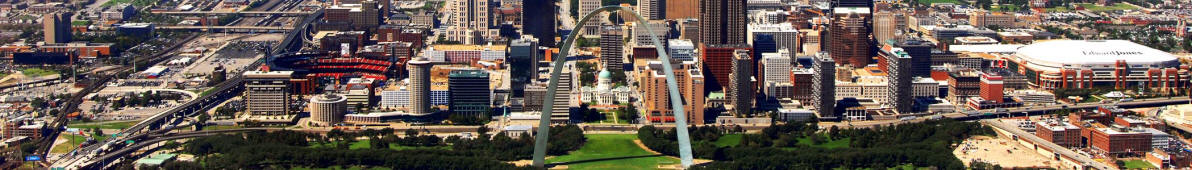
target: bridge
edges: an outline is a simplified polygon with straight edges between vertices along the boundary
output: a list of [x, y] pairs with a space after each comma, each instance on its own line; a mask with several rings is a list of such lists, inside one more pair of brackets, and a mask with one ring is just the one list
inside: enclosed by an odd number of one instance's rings
[[317, 13], [316, 11], [162, 11], [158, 12], [150, 12], [154, 14], [173, 15], [229, 15], [233, 14], [246, 15], [272, 15], [295, 16], [300, 16], [309, 15]]
[[157, 29], [182, 30], [189, 30], [212, 29], [222, 29], [245, 30], [266, 30], [268, 31], [279, 30], [287, 31], [295, 29], [293, 27], [277, 26], [156, 26]]

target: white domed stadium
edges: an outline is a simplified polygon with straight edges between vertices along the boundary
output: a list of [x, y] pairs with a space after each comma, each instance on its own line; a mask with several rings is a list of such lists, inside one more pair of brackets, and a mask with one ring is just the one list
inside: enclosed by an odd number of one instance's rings
[[1025, 74], [1032, 85], [1046, 89], [1106, 87], [1117, 88], [1128, 88], [1142, 86], [1154, 88], [1171, 88], [1184, 87], [1189, 76], [1186, 70], [1182, 68], [1178, 58], [1172, 54], [1125, 40], [1055, 40], [1039, 42], [1019, 48], [1014, 56], [1008, 57], [1007, 68], [1018, 70]]

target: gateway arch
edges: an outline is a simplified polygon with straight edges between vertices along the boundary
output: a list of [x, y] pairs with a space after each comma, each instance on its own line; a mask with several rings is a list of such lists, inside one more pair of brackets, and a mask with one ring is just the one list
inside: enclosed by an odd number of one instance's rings
[[[632, 14], [637, 20], [638, 24], [646, 29], [649, 34], [653, 44], [662, 44], [661, 41], [651, 28], [650, 24], [645, 23], [646, 20], [639, 15], [630, 8], [618, 6], [605, 6], [583, 16], [577, 23], [575, 28], [562, 43], [560, 54], [565, 59], [558, 59], [554, 60], [552, 70], [550, 74], [549, 85], [542, 110], [546, 112], [553, 109], [557, 86], [562, 68], [571, 49], [579, 33], [584, 28], [582, 25], [598, 14], [604, 12], [620, 11], [622, 13]], [[691, 166], [693, 161], [692, 154], [687, 126], [686, 117], [674, 72], [671, 64], [670, 59], [663, 47], [659, 45], [655, 47], [662, 64], [666, 79], [666, 84], [668, 89], [671, 105], [675, 118], [681, 163], [682, 167], [687, 167]], [[550, 123], [550, 114], [546, 113], [541, 113], [540, 123], [536, 138], [533, 159], [533, 166], [541, 168], [544, 167], [546, 151], [548, 142]]]

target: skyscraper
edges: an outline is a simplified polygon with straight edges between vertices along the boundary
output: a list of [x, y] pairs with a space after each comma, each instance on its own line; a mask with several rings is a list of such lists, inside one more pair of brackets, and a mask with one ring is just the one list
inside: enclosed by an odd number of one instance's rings
[[482, 70], [456, 70], [449, 73], [448, 78], [448, 87], [450, 96], [450, 100], [448, 105], [452, 114], [456, 114], [464, 116], [487, 117], [491, 109], [491, 102], [492, 92], [489, 86], [489, 77], [488, 73]]
[[523, 0], [522, 17], [523, 33], [532, 35], [539, 38], [539, 43], [545, 46], [555, 46], [555, 42], [556, 32], [558, 28], [556, 20], [558, 16], [554, 0]]
[[[603, 14], [599, 14], [601, 15], [594, 16], [587, 22], [580, 25], [576, 25], [576, 27], [582, 26], [584, 31], [582, 35], [599, 35], [600, 27], [607, 15]], [[578, 22], [585, 15], [601, 7], [601, 0], [578, 0], [579, 3], [578, 8], [578, 15], [575, 22]]]
[[[799, 36], [800, 32], [790, 23], [781, 23], [779, 24], [751, 24], [748, 28], [748, 33], [751, 41], [750, 44], [754, 44], [756, 46], [758, 42], [755, 42], [763, 35], [769, 35], [774, 43], [775, 50], [786, 48], [790, 52], [788, 57], [794, 58], [796, 53], [802, 48]], [[760, 51], [755, 51], [755, 53], [762, 52]]]
[[542, 58], [538, 50], [538, 40], [532, 36], [526, 35], [521, 38], [510, 43], [509, 56], [510, 78], [512, 94], [515, 97], [523, 97], [524, 93], [525, 85], [537, 79], [537, 61]]
[[931, 67], [933, 62], [932, 57], [932, 52], [935, 48], [935, 44], [929, 41], [916, 38], [910, 38], [896, 41], [895, 42], [894, 46], [903, 49], [912, 58], [911, 69], [912, 76], [925, 77], [930, 77]]
[[831, 55], [838, 64], [848, 64], [858, 68], [862, 68], [871, 63], [870, 51], [869, 30], [867, 23], [870, 16], [869, 8], [851, 7], [839, 7], [834, 9], [834, 18], [831, 24], [830, 32], [828, 51], [830, 51]]
[[[673, 111], [670, 104], [670, 97], [665, 74], [660, 60], [648, 61], [647, 66], [640, 70], [636, 77], [641, 85], [638, 89], [642, 95], [642, 105], [645, 112], [645, 117], [649, 122], [663, 123], [667, 123], [675, 121]], [[705, 102], [704, 89], [705, 80], [702, 72], [698, 69], [693, 61], [674, 61], [672, 63], [674, 76], [684, 104], [683, 106], [689, 123], [696, 125], [703, 125], [705, 120], [704, 107]]]
[[642, 18], [649, 20], [660, 20], [665, 19], [665, 13], [664, 9], [668, 9], [664, 5], [664, 0], [637, 0], [637, 11]]
[[[650, 34], [651, 32], [656, 35], [658, 35], [661, 45], [661, 46], [665, 47], [667, 43], [667, 37], [668, 37], [670, 28], [668, 23], [664, 21], [658, 20], [653, 20], [649, 21], [646, 21], [646, 24], [639, 24], [634, 26], [632, 35], [635, 42], [636, 47], [651, 46], [659, 46], [653, 43]], [[651, 29], [646, 29], [645, 25], [649, 25]]]
[[766, 82], [778, 82], [787, 83], [791, 82], [792, 68], [792, 61], [787, 50], [779, 50], [779, 52], [771, 53], [765, 53], [761, 54], [761, 59], [759, 59], [759, 64], [758, 81], [763, 83]]
[[706, 79], [710, 79], [708, 85], [706, 85], [707, 91], [715, 91], [726, 90], [723, 86], [731, 85], [729, 75], [732, 71], [732, 61], [736, 50], [749, 50], [752, 54], [752, 48], [747, 44], [700, 44], [700, 61], [703, 63], [703, 67]]
[[408, 62], [407, 67], [409, 73], [410, 85], [409, 83], [410, 114], [421, 115], [432, 113], [430, 111], [430, 88], [431, 84], [430, 80], [432, 63], [423, 57], [417, 57]]
[[733, 106], [732, 113], [735, 115], [745, 115], [750, 114], [751, 108], [753, 108], [754, 94], [757, 89], [753, 81], [753, 63], [751, 51], [742, 49], [734, 51], [732, 62], [732, 73], [730, 73], [731, 84], [728, 95]]
[[449, 26], [446, 31], [446, 39], [452, 41], [457, 41], [466, 44], [480, 44], [497, 36], [497, 31], [494, 29], [490, 29], [489, 17], [490, 13], [488, 8], [489, 0], [452, 0], [448, 8], [451, 12], [453, 21], [451, 21], [454, 25]]
[[839, 117], [834, 113], [835, 99], [835, 81], [834, 77], [835, 73], [835, 61], [833, 61], [833, 57], [823, 51], [813, 56], [812, 69], [815, 72], [812, 77], [812, 89], [813, 96], [812, 102], [817, 111], [817, 115], [822, 119], [835, 119]]
[[71, 23], [70, 13], [47, 13], [49, 14], [44, 14], [42, 22], [43, 22], [43, 26], [45, 43], [49, 44], [70, 43], [72, 34], [70, 29]]
[[695, 18], [699, 17], [698, 13], [700, 8], [698, 0], [663, 0], [665, 5], [664, 7], [665, 11], [663, 15], [665, 19], [673, 19], [675, 20], [691, 18]]
[[601, 27], [600, 32], [601, 37], [599, 45], [601, 48], [600, 54], [600, 59], [605, 68], [611, 71], [623, 71], [624, 38], [622, 30], [620, 26], [612, 25], [608, 25]]
[[882, 57], [886, 58], [888, 70], [887, 102], [895, 112], [902, 114], [908, 113], [912, 111], [912, 91], [911, 87], [913, 78], [912, 61], [912, 57], [900, 48], [895, 48], [888, 46], [881, 51]]
[[668, 49], [669, 56], [672, 60], [681, 61], [694, 61], [694, 53], [695, 47], [692, 41], [683, 39], [671, 39], [669, 41], [667, 51]]
[[874, 14], [873, 34], [879, 45], [880, 44], [888, 44], [891, 40], [896, 41], [899, 33], [907, 27], [907, 17], [901, 12], [880, 11]]
[[699, 7], [699, 24], [700, 42], [703, 44], [739, 44], [746, 43], [746, 28], [747, 20], [745, 0], [700, 0]]

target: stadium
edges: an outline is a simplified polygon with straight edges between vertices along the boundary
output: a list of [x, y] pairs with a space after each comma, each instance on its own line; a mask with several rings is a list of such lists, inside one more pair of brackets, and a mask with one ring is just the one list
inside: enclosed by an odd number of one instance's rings
[[1066, 88], [1114, 88], [1119, 89], [1145, 87], [1166, 89], [1186, 87], [1188, 78], [1187, 66], [1180, 63], [1177, 57], [1169, 53], [1124, 40], [1056, 40], [1039, 42], [1019, 48], [1013, 56], [1007, 57], [1006, 67], [1020, 72], [1027, 76], [1029, 82], [1032, 86], [1050, 90]]

